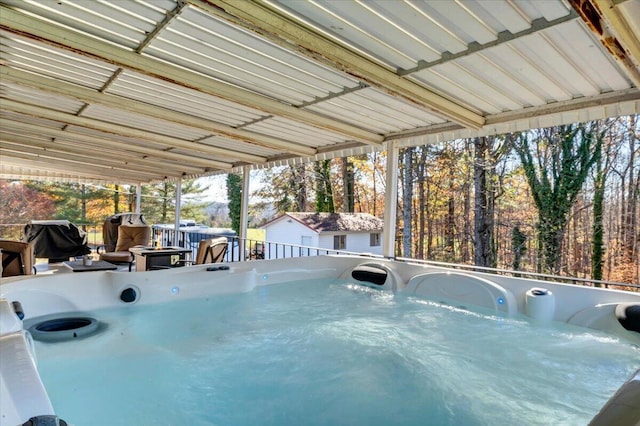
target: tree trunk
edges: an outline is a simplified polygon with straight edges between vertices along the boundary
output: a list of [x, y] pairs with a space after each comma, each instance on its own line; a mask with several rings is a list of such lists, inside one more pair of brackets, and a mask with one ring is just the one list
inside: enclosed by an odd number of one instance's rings
[[316, 173], [316, 212], [327, 212], [334, 213], [335, 211], [330, 175], [330, 160], [323, 160], [315, 163], [314, 165]]
[[355, 185], [354, 178], [353, 164], [350, 162], [348, 157], [342, 157], [342, 167], [343, 189], [343, 208], [344, 212], [354, 212], [354, 189]]
[[162, 184], [161, 197], [162, 195], [161, 212], [162, 223], [167, 223], [168, 221], [168, 215], [169, 203], [168, 199], [169, 193], [169, 185], [166, 181]]
[[411, 246], [412, 240], [412, 222], [411, 217], [413, 193], [413, 154], [414, 148], [405, 148], [403, 155], [403, 208], [402, 216], [403, 218], [403, 233], [402, 238], [403, 252], [403, 256], [408, 257], [412, 256]]
[[526, 250], [526, 235], [522, 233], [517, 226], [513, 228], [512, 235], [512, 249], [514, 256], [512, 267], [515, 270], [520, 270], [522, 256], [523, 256]]
[[307, 202], [308, 196], [306, 188], [307, 188], [306, 181], [306, 168], [304, 164], [297, 166], [292, 166], [292, 175], [294, 179], [294, 183], [293, 184], [295, 192], [294, 197], [297, 211], [303, 212], [307, 211]]
[[446, 218], [445, 233], [445, 256], [447, 262], [451, 262], [455, 261], [455, 199], [453, 196], [449, 196], [447, 205], [448, 205]]
[[[473, 240], [473, 225], [469, 219], [471, 216], [471, 201], [472, 197], [471, 192], [473, 168], [465, 165], [466, 174], [461, 188], [463, 195], [462, 235], [460, 236], [461, 246], [461, 263], [468, 263], [471, 259], [471, 244], [468, 243]], [[466, 152], [465, 154], [465, 158], [473, 158], [472, 148], [472, 140], [466, 139], [464, 148]]]
[[603, 280], [603, 263], [605, 250], [604, 245], [603, 218], [603, 209], [605, 190], [605, 180], [606, 174], [604, 173], [601, 159], [596, 164], [596, 175], [594, 179], [593, 212], [592, 238], [591, 275], [594, 280]]
[[474, 231], [475, 253], [474, 260], [476, 266], [490, 267], [495, 268], [497, 265], [497, 259], [494, 244], [494, 236], [495, 192], [492, 187], [492, 179], [494, 172], [494, 164], [490, 157], [491, 148], [493, 144], [493, 140], [486, 137], [479, 137], [474, 140], [475, 153], [474, 174], [475, 199], [474, 214]]
[[372, 200], [372, 207], [371, 209], [372, 215], [377, 217], [377, 186], [376, 171], [377, 167], [378, 157], [376, 151], [372, 155], [372, 177], [371, 175], [373, 189]]
[[114, 188], [113, 198], [114, 208], [114, 214], [120, 213], [119, 212], [119, 207], [120, 189], [119, 185], [115, 185]]
[[434, 228], [435, 224], [431, 213], [428, 207], [431, 197], [431, 183], [428, 179], [426, 183], [425, 193], [426, 205], [423, 210], [426, 215], [426, 250], [425, 259], [432, 259], [432, 253], [434, 234]]
[[418, 235], [418, 244], [416, 257], [419, 259], [424, 259], [425, 252], [424, 248], [425, 242], [425, 230], [426, 222], [425, 218], [426, 214], [425, 195], [426, 164], [427, 158], [427, 150], [423, 147], [421, 150], [419, 163], [417, 168], [418, 180], [418, 203], [420, 207], [419, 216]]
[[627, 179], [628, 184], [627, 188], [626, 201], [623, 205], [622, 230], [621, 241], [622, 257], [622, 261], [624, 265], [624, 270], [622, 279], [626, 282], [638, 282], [638, 264], [639, 263], [637, 223], [638, 195], [640, 191], [640, 175], [635, 177], [635, 159], [638, 149], [636, 146], [638, 140], [635, 133], [636, 124], [636, 116], [629, 116], [629, 133], [628, 135], [629, 155]]
[[87, 193], [85, 184], [81, 184], [81, 220], [83, 224], [87, 222]]

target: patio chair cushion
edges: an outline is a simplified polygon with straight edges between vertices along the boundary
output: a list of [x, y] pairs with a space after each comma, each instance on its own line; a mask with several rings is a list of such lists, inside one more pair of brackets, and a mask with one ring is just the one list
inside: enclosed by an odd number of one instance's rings
[[129, 263], [129, 270], [134, 260], [133, 254], [129, 252], [129, 249], [136, 246], [147, 246], [150, 244], [151, 236], [151, 226], [128, 226], [122, 225], [118, 227], [118, 238], [116, 244], [115, 252], [106, 252], [100, 254], [100, 260], [102, 260], [113, 263]]
[[149, 246], [151, 239], [151, 226], [127, 226], [121, 225], [118, 229], [118, 238], [116, 243], [115, 252], [127, 251], [134, 246]]
[[100, 256], [100, 260], [102, 260], [113, 263], [128, 263], [133, 261], [133, 254], [128, 251], [117, 251], [113, 252], [103, 253]]
[[21, 275], [29, 275], [34, 274], [34, 266], [35, 262], [34, 251], [34, 244], [25, 242], [8, 240], [0, 240], [0, 249], [2, 252], [2, 277], [7, 277]]

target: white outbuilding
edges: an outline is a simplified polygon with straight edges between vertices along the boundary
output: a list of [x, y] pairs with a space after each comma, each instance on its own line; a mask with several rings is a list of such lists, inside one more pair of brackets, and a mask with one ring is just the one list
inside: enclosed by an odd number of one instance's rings
[[265, 239], [271, 243], [272, 247], [265, 247], [265, 258], [300, 256], [307, 255], [306, 248], [311, 247], [318, 247], [330, 250], [382, 254], [382, 241], [384, 221], [368, 213], [322, 213], [288, 212], [275, 218], [262, 226], [266, 233]]

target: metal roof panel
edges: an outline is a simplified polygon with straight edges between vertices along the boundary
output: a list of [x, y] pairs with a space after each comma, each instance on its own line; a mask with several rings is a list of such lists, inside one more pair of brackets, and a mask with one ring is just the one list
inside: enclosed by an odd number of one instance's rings
[[77, 113], [86, 103], [71, 98], [43, 92], [27, 87], [12, 83], [4, 82], [0, 82], [0, 90], [2, 90], [2, 97], [11, 99], [25, 103], [36, 105], [68, 113]]
[[294, 121], [279, 117], [273, 117], [268, 119], [257, 122], [245, 127], [245, 129], [250, 130], [295, 142], [299, 144], [316, 148], [333, 145], [345, 141], [344, 136], [309, 125], [302, 125]]
[[0, 31], [0, 35], [2, 42], [2, 60], [5, 65], [33, 72], [50, 77], [96, 89], [100, 89], [117, 68], [110, 64], [106, 64], [87, 57], [11, 34], [5, 31]]
[[207, 119], [209, 119], [232, 126], [236, 126], [259, 119], [265, 115], [259, 110], [247, 107], [165, 81], [130, 71], [125, 71], [110, 87], [107, 92], [119, 95], [127, 98], [134, 99], [165, 108], [182, 112]]
[[[359, 91], [307, 107], [309, 109], [340, 119], [365, 126], [381, 134], [396, 132], [417, 127], [422, 127], [444, 122], [442, 119], [406, 101], [391, 96], [373, 88], [366, 88]], [[379, 105], [386, 105], [384, 109], [379, 108]]]
[[520, 0], [513, 0], [513, 3], [528, 16], [535, 19], [535, 18], [542, 17], [549, 21], [565, 16], [570, 13], [570, 9], [563, 1], [542, 1]]
[[300, 104], [342, 89], [344, 84], [357, 86], [357, 81], [349, 79], [335, 72], [330, 72], [305, 58], [291, 53], [274, 44], [206, 15], [192, 8], [186, 8], [180, 17], [174, 20], [161, 35], [150, 44], [145, 53], [179, 64], [185, 67], [292, 104]]
[[[628, 78], [617, 70], [614, 62], [608, 57], [600, 52], [597, 40], [582, 26], [576, 20], [554, 28], [549, 29], [543, 32], [548, 38], [574, 66], [574, 72], [582, 74], [589, 84], [595, 86], [595, 90], [588, 93], [603, 92], [626, 89], [630, 87], [630, 82]], [[567, 39], [571, 41], [570, 45], [566, 44]], [[585, 95], [589, 94], [585, 91]]]
[[149, 117], [139, 114], [135, 114], [99, 105], [90, 105], [83, 111], [83, 116], [118, 125], [146, 131], [148, 132], [186, 140], [195, 140], [210, 135], [207, 132], [178, 124]]
[[199, 143], [220, 148], [243, 152], [264, 157], [270, 157], [279, 155], [280, 151], [268, 148], [255, 144], [251, 144], [238, 140], [216, 136], [212, 136], [199, 140]]
[[[529, 1], [515, 0], [405, 1], [401, 2], [341, 0], [235, 2], [231, 0], [67, 0], [5, 0], [0, 4], [1, 28], [0, 105], [3, 135], [13, 138], [12, 149], [20, 146], [19, 140], [60, 141], [60, 145], [107, 146], [127, 156], [136, 147], [136, 158], [163, 158], [173, 167], [183, 165], [184, 175], [221, 172], [253, 162], [257, 167], [359, 154], [381, 148], [383, 140], [437, 140], [564, 123], [568, 120], [599, 118], [612, 114], [637, 113], [640, 81], [640, 12], [640, 0], [617, 1], [594, 17], [582, 15], [564, 0]], [[14, 154], [12, 165], [30, 170], [37, 164], [48, 177], [54, 172], [32, 146], [21, 155]], [[121, 177], [145, 182], [162, 179], [167, 175], [159, 159], [154, 174], [125, 171]], [[85, 171], [74, 159], [78, 179], [86, 179]], [[595, 34], [596, 22], [602, 22], [607, 34]], [[56, 162], [55, 174], [63, 175], [64, 160]], [[89, 128], [111, 129], [110, 134]]]
[[3, 0], [4, 4], [17, 7], [60, 23], [77, 31], [92, 34], [122, 46], [134, 48], [154, 29], [157, 23], [162, 21], [168, 10], [163, 8], [176, 6], [174, 1], [159, 0], [153, 4], [131, 0], [120, 0], [116, 2], [94, 1], [90, 3], [82, 0], [67, 0], [63, 1], [51, 0], [41, 0], [28, 2], [16, 0]]

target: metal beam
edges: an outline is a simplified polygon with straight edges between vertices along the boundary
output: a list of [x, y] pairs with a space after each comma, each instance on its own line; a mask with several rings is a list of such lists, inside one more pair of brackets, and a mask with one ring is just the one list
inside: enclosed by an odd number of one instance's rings
[[[491, 127], [502, 124], [563, 113], [582, 110], [595, 107], [604, 107], [610, 105], [615, 105], [626, 102], [640, 100], [640, 89], [634, 88], [621, 91], [608, 93], [589, 97], [574, 99], [533, 107], [526, 108], [515, 111], [510, 111], [486, 116], [485, 129]], [[385, 141], [399, 140], [419, 136], [458, 131], [464, 128], [462, 126], [452, 123], [444, 123], [430, 126], [412, 129], [405, 131], [389, 133], [385, 136]]]
[[2, 17], [0, 28], [59, 48], [142, 73], [149, 76], [174, 83], [182, 86], [258, 109], [270, 114], [280, 116], [343, 134], [351, 138], [375, 145], [380, 145], [382, 136], [343, 122], [289, 105], [246, 89], [176, 66], [149, 56], [143, 56], [135, 52], [78, 32], [71, 32], [63, 27], [14, 10], [6, 6], [0, 5], [0, 13]]
[[[183, 165], [179, 163], [145, 158], [139, 154], [120, 152], [112, 152], [108, 150], [101, 150], [99, 159], [114, 162], [122, 167], [128, 166], [132, 171], [138, 170], [151, 172], [162, 175], [179, 176], [185, 174], [194, 174], [207, 172], [204, 168], [197, 168]], [[52, 141], [25, 137], [21, 135], [9, 133], [4, 129], [0, 131], [0, 141], [17, 144], [21, 146], [41, 149], [50, 152], [56, 152], [87, 156], [90, 159], [96, 159], [95, 147], [88, 144], [76, 141], [71, 142], [58, 140]]]
[[524, 30], [514, 33], [506, 30], [499, 33], [495, 40], [482, 44], [475, 42], [469, 43], [466, 50], [456, 53], [444, 52], [440, 58], [434, 61], [428, 62], [420, 61], [417, 67], [398, 72], [399, 75], [408, 75], [434, 67], [457, 59], [462, 58], [519, 38], [524, 37], [555, 26], [578, 18], [578, 14], [572, 9], [567, 15], [548, 21], [544, 18], [539, 18], [532, 21], [530, 27]]
[[385, 146], [387, 155], [386, 166], [386, 177], [384, 215], [384, 223], [383, 248], [383, 256], [390, 258], [395, 258], [395, 238], [397, 209], [398, 179], [398, 164], [399, 150], [397, 146], [393, 141], [385, 142]]
[[174, 238], [173, 245], [176, 246], [180, 245], [179, 239], [180, 217], [181, 208], [182, 188], [182, 179], [178, 179], [175, 183], [175, 204], [174, 227]]
[[265, 162], [266, 158], [254, 155], [216, 147], [150, 132], [86, 117], [82, 117], [72, 114], [58, 111], [5, 98], [0, 104], [0, 110], [6, 110], [37, 117], [74, 125], [117, 135], [161, 144], [172, 148], [176, 147], [235, 160], [257, 163]]
[[[81, 164], [83, 166], [95, 167], [112, 170], [116, 173], [123, 173], [133, 175], [146, 176], [147, 179], [156, 178], [160, 175], [157, 170], [149, 170], [145, 168], [133, 169], [116, 162], [107, 160], [101, 157], [79, 154], [49, 150], [38, 147], [20, 145], [3, 139], [0, 143], [0, 147], [5, 155], [20, 158], [19, 155], [26, 154], [42, 158], [59, 160], [68, 162]], [[174, 173], [168, 176], [177, 177]]]
[[537, 117], [542, 117], [547, 115], [563, 113], [573, 111], [578, 111], [594, 107], [603, 107], [609, 105], [615, 105], [624, 102], [640, 100], [640, 89], [636, 88], [621, 91], [608, 93], [589, 97], [568, 100], [520, 110], [495, 114], [487, 117], [487, 126]]
[[258, 32], [281, 46], [294, 50], [334, 68], [354, 76], [373, 86], [402, 97], [431, 111], [440, 116], [468, 127], [476, 129], [481, 128], [484, 123], [484, 117], [440, 95], [413, 81], [402, 78], [395, 72], [326, 37], [301, 22], [288, 17], [276, 8], [264, 2], [253, 0], [238, 1], [234, 0], [185, 0], [189, 3], [213, 15], [232, 22], [254, 32]]
[[507, 30], [498, 33], [496, 39], [490, 42], [482, 44], [475, 42], [470, 43], [467, 49], [453, 54], [449, 52], [444, 52], [439, 59], [430, 62], [420, 61], [416, 67], [409, 69], [399, 71], [398, 75], [408, 75], [463, 57], [474, 54], [492, 47], [526, 36], [563, 23], [577, 19], [578, 15], [575, 11], [571, 10], [569, 14], [559, 18], [549, 21], [543, 17], [533, 20], [529, 28], [516, 33], [512, 33]]
[[247, 249], [246, 242], [248, 226], [249, 191], [250, 183], [250, 166], [243, 166], [242, 184], [240, 220], [239, 232], [240, 230], [239, 258], [244, 261]]
[[23, 164], [31, 164], [30, 167], [46, 170], [54, 170], [66, 172], [73, 168], [73, 174], [84, 174], [88, 176], [100, 176], [109, 179], [114, 182], [124, 182], [135, 183], [145, 181], [151, 181], [157, 178], [156, 175], [150, 176], [146, 174], [132, 173], [117, 170], [112, 167], [97, 167], [93, 165], [86, 165], [82, 162], [65, 160], [51, 156], [45, 156], [22, 153], [17, 152], [0, 147], [0, 155], [3, 159], [3, 163], [10, 163], [16, 159], [21, 160]]
[[86, 172], [76, 171], [70, 175], [65, 167], [54, 167], [48, 162], [44, 162], [24, 161], [24, 164], [12, 160], [11, 164], [0, 162], [0, 178], [5, 179], [48, 181], [79, 183], [121, 184], [137, 184], [141, 179], [132, 179], [128, 180], [120, 176], [111, 175], [107, 176], [95, 172]]
[[12, 69], [5, 66], [0, 66], [0, 76], [2, 80], [75, 99], [91, 104], [97, 104], [133, 113], [140, 114], [173, 123], [187, 126], [207, 131], [235, 140], [272, 149], [281, 150], [301, 155], [314, 155], [317, 151], [311, 147], [254, 132], [236, 128], [209, 120], [176, 111], [171, 111], [161, 107], [151, 105], [147, 103], [100, 92], [57, 80], [16, 69]]
[[[129, 184], [133, 182], [139, 182], [139, 180], [133, 180], [129, 181], [122, 179], [118, 176], [102, 176], [99, 171], [83, 172], [69, 172], [68, 167], [64, 166], [59, 167], [50, 162], [43, 162], [37, 158], [26, 160], [18, 158], [5, 157], [0, 157], [0, 174], [7, 176], [11, 175], [15, 179], [44, 180], [51, 179], [68, 179], [73, 182], [88, 181], [110, 183], [124, 183]], [[20, 177], [23, 173], [25, 177]]]
[[[0, 179], [11, 180], [26, 180], [52, 182], [79, 183], [106, 184], [113, 183], [113, 180], [101, 177], [91, 176], [91, 177], [79, 175], [75, 176], [66, 175], [62, 173], [54, 171], [43, 171], [40, 173], [31, 173], [28, 167], [11, 166], [7, 165], [7, 166], [0, 164]], [[123, 184], [131, 184], [128, 182], [117, 182]]]
[[3, 129], [13, 129], [32, 133], [38, 135], [72, 141], [75, 140], [92, 144], [94, 148], [99, 147], [101, 150], [111, 148], [119, 149], [131, 152], [135, 152], [158, 158], [162, 158], [185, 163], [191, 165], [201, 166], [205, 168], [216, 168], [227, 170], [232, 168], [231, 164], [188, 155], [164, 151], [154, 148], [143, 147], [133, 142], [128, 143], [116, 141], [110, 139], [86, 135], [78, 133], [25, 123], [15, 122], [3, 122]]

